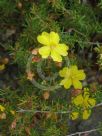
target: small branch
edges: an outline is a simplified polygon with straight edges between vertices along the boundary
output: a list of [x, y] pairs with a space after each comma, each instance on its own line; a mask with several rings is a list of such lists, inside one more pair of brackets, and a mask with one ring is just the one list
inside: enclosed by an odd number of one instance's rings
[[[85, 41], [81, 41], [77, 40], [79, 41], [75, 40], [73, 41], [76, 42], [77, 42], [85, 44], [95, 45], [100, 44], [101, 46], [102, 42], [97, 42], [99, 41], [95, 42]], [[87, 38], [86, 35], [85, 35], [79, 31], [73, 28], [69, 29], [72, 30], [82, 36], [86, 38]], [[64, 34], [70, 33], [68, 32], [61, 32]]]
[[[28, 112], [39, 113], [37, 112], [42, 113], [49, 113], [62, 114], [68, 114], [72, 112], [73, 111], [68, 110], [70, 111], [49, 111], [35, 110], [27, 110], [19, 108], [20, 109], [15, 112], [22, 113]], [[102, 103], [100, 103], [98, 104], [93, 107], [91, 108], [93, 108], [97, 107], [102, 106]]]
[[66, 135], [69, 136], [73, 136], [77, 135], [81, 136], [83, 134], [89, 133], [88, 134], [92, 132], [95, 132], [101, 129], [99, 128], [96, 129], [93, 129], [86, 131], [73, 133], [74, 134]]
[[96, 105], [92, 108], [102, 106], [102, 103], [100, 103]]
[[15, 112], [21, 113], [28, 112], [41, 113], [49, 113], [62, 114], [67, 114], [73, 111], [47, 111], [35, 110], [27, 110], [21, 109]]
[[[48, 111], [34, 110], [27, 110], [21, 109], [15, 112], [22, 113], [28, 112], [35, 113], [49, 113], [62, 114], [68, 114], [72, 112], [73, 111]], [[76, 135], [81, 136], [82, 134], [86, 134], [87, 133], [88, 134], [92, 132], [94, 132], [100, 130], [100, 128], [95, 128], [97, 129], [92, 129], [87, 131], [79, 132], [77, 132], [66, 136], [75, 136]], [[93, 107], [91, 108], [93, 108], [97, 107], [102, 106], [102, 103], [100, 103], [98, 104]]]
[[87, 36], [81, 32], [73, 28], [72, 29], [73, 31], [86, 38], [87, 38]]
[[82, 41], [77, 41], [80, 43], [88, 44], [93, 45], [102, 44], [101, 42], [88, 42], [84, 41], [86, 42]]

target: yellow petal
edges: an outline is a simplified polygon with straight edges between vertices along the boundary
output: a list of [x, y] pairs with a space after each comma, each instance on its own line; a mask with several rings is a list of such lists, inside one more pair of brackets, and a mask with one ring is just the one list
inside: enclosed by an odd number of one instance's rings
[[42, 57], [43, 58], [47, 58], [50, 54], [50, 47], [48, 46], [44, 46], [39, 49], [39, 53]]
[[57, 44], [59, 43], [60, 39], [58, 34], [52, 31], [51, 33], [50, 31], [50, 45]]
[[49, 33], [45, 32], [42, 33], [42, 34], [37, 37], [38, 42], [44, 45], [50, 45], [50, 37]]
[[76, 65], [74, 65], [70, 67], [71, 71], [74, 72], [75, 70], [75, 73], [78, 69]]
[[72, 103], [76, 105], [76, 106], [83, 105], [83, 98], [81, 94], [73, 98]]
[[51, 52], [51, 56], [53, 60], [58, 62], [62, 62], [62, 58], [61, 55], [56, 52], [57, 51], [52, 50]]
[[78, 118], [79, 114], [78, 112], [72, 112], [71, 115], [71, 119], [74, 120]]
[[3, 64], [1, 65], [0, 66], [0, 71], [4, 70], [5, 69], [5, 65]]
[[83, 101], [83, 105], [85, 108], [89, 108], [88, 99], [87, 97], [82, 99], [85, 99]]
[[69, 87], [73, 84], [72, 83], [71, 79], [63, 79], [60, 84], [60, 85], [64, 85], [64, 88], [69, 89], [67, 88], [71, 88]]
[[75, 89], [82, 89], [82, 84], [79, 80], [73, 79], [73, 85]]
[[59, 75], [62, 77], [65, 77], [67, 73], [68, 69], [69, 68], [65, 67], [63, 69], [59, 71]]
[[59, 44], [55, 47], [56, 53], [57, 51], [60, 55], [65, 56], [67, 56], [68, 52], [67, 53], [68, 47], [68, 46], [64, 44]]
[[84, 110], [83, 113], [83, 117], [81, 117], [85, 120], [86, 120], [90, 117], [91, 111], [92, 110]]
[[10, 113], [13, 115], [15, 115], [15, 111], [14, 110], [10, 110]]
[[96, 105], [96, 100], [92, 98], [89, 98], [88, 101], [89, 105], [93, 107], [94, 106]]
[[86, 76], [83, 70], [78, 70], [76, 77], [78, 80], [84, 80]]
[[1, 112], [5, 111], [5, 106], [4, 108], [1, 104], [0, 106], [0, 111], [3, 111]]

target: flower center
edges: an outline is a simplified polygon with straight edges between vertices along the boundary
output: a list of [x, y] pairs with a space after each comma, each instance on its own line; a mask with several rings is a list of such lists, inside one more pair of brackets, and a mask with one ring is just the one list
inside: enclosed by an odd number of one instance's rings
[[50, 45], [50, 49], [53, 50], [55, 50], [53, 49], [57, 46], [56, 45], [52, 45], [54, 44]]

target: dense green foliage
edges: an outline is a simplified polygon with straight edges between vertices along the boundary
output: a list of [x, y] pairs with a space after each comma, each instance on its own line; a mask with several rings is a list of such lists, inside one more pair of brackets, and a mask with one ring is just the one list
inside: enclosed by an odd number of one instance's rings
[[[99, 62], [98, 58], [101, 53], [95, 51], [95, 47], [102, 45], [102, 1], [93, 7], [91, 4], [84, 4], [77, 0], [0, 0], [0, 63], [5, 64], [5, 69], [0, 71], [0, 102], [5, 108], [6, 119], [2, 120], [0, 116], [0, 134], [4, 136], [10, 135], [11, 136], [23, 136], [27, 135], [36, 136], [64, 136], [68, 134], [70, 130], [70, 123], [69, 114], [60, 114], [60, 110], [61, 111], [69, 111], [69, 106], [71, 94], [71, 90], [66, 90], [63, 88], [49, 92], [49, 90], [42, 90], [36, 87], [27, 79], [26, 66], [28, 62], [28, 59], [31, 54], [32, 49], [40, 47], [39, 43], [37, 41], [37, 37], [40, 33], [44, 31], [48, 32], [53, 31], [59, 33], [62, 42], [66, 43], [70, 47], [69, 56], [72, 64], [77, 64], [79, 68], [82, 68], [86, 70], [87, 79], [86, 79], [85, 83], [92, 91], [92, 96], [97, 98], [97, 102], [102, 102], [102, 86], [100, 85], [102, 82], [102, 76], [94, 81], [90, 81], [92, 77], [98, 74], [100, 75], [99, 67], [101, 67], [101, 63], [97, 63]], [[46, 84], [46, 81], [41, 81], [38, 76], [37, 71], [35, 73], [35, 77], [40, 84]], [[57, 71], [61, 68], [57, 67], [53, 64], [49, 64], [53, 72]], [[50, 96], [47, 100], [44, 95], [45, 92], [48, 92]], [[36, 112], [36, 110], [45, 111], [54, 111], [47, 113]], [[10, 112], [10, 110], [18, 111], [13, 116]], [[42, 68], [44, 72], [48, 70], [46, 66]], [[95, 75], [90, 75], [90, 71], [95, 71]], [[6, 65], [5, 63], [5, 58], [9, 60]], [[27, 112], [21, 110], [23, 109], [29, 110]], [[35, 64], [31, 66], [35, 69]], [[53, 112], [59, 112], [58, 114]], [[93, 91], [95, 93], [93, 96]]]

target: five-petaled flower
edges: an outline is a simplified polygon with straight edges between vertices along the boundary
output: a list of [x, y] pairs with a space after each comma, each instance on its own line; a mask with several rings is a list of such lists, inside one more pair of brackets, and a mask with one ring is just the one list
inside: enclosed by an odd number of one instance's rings
[[69, 49], [67, 45], [63, 43], [59, 43], [60, 39], [58, 33], [56, 33], [52, 31], [53, 32], [48, 33], [46, 32], [42, 32], [42, 34], [37, 37], [38, 42], [42, 44], [44, 46], [39, 49], [39, 53], [42, 57], [43, 58], [48, 58], [50, 55], [51, 57], [54, 61], [61, 62], [62, 62], [62, 56], [67, 56], [68, 52], [66, 51]]
[[[84, 90], [83, 94], [79, 94], [78, 96], [72, 98], [72, 104], [78, 108], [80, 109], [81, 107], [81, 114], [83, 119], [85, 120], [89, 118], [91, 113], [91, 108], [95, 106], [96, 104], [96, 100], [95, 99], [90, 97], [89, 89], [88, 88], [84, 88]], [[71, 117], [73, 121], [74, 120], [78, 118], [79, 116], [79, 112], [78, 111], [74, 111], [71, 113]]]
[[75, 89], [82, 89], [82, 82], [81, 84], [80, 80], [84, 80], [86, 76], [85, 75], [84, 71], [82, 70], [78, 70], [77, 66], [75, 65], [72, 66], [68, 68], [69, 67], [64, 67], [63, 69], [59, 71], [59, 75], [62, 77], [63, 77], [65, 78], [61, 81], [60, 85], [65, 85], [63, 86], [67, 89], [71, 87], [71, 85], [73, 85]]

